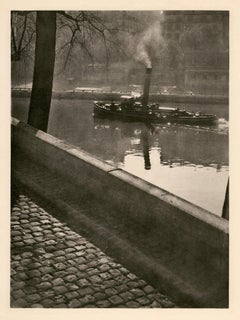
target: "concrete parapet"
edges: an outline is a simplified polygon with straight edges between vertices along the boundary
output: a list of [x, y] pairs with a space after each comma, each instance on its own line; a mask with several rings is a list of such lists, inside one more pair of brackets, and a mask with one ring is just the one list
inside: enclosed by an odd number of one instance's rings
[[[35, 162], [45, 166], [47, 170], [51, 170], [77, 186], [82, 186], [89, 191], [89, 194], [98, 198], [101, 205], [107, 208], [106, 215], [116, 214], [121, 215], [122, 219], [130, 221], [142, 226], [148, 247], [143, 248], [140, 243], [136, 252], [130, 252], [131, 245], [121, 249], [121, 254], [135, 270], [139, 269], [148, 280], [154, 279], [156, 286], [174, 292], [192, 302], [195, 306], [204, 307], [228, 307], [228, 221], [221, 218], [141, 179], [102, 161], [82, 150], [41, 131], [33, 128], [12, 117], [12, 140], [13, 150], [17, 149], [24, 153]], [[141, 261], [141, 265], [136, 265], [135, 261]], [[142, 251], [144, 259], [138, 256]]]

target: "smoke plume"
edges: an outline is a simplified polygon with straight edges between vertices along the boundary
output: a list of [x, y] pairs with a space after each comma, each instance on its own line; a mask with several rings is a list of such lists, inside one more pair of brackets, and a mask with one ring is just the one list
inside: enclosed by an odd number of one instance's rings
[[163, 38], [161, 30], [161, 26], [160, 21], [156, 21], [141, 35], [140, 40], [136, 48], [136, 60], [144, 64], [147, 68], [151, 68], [152, 66], [152, 57], [153, 55], [157, 55], [160, 50], [161, 46], [163, 43]]

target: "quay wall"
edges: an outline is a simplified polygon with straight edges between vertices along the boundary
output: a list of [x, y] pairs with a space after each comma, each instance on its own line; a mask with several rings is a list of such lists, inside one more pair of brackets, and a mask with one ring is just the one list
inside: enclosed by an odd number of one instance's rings
[[[149, 102], [161, 102], [192, 103], [196, 103], [201, 104], [205, 103], [210, 104], [228, 104], [228, 96], [208, 95], [201, 95], [167, 94], [150, 94], [149, 98]], [[111, 92], [85, 91], [78, 92], [72, 91], [66, 92], [53, 92], [52, 98], [57, 99], [68, 99], [99, 100], [105, 100], [109, 101], [114, 100], [119, 100], [121, 95], [125, 95], [130, 93]], [[31, 91], [29, 90], [12, 90], [12, 97], [30, 97]]]
[[[147, 280], [152, 280], [156, 286], [170, 291], [199, 307], [228, 307], [228, 221], [219, 217], [143, 180], [115, 167], [110, 165], [78, 148], [60, 140], [50, 135], [12, 118], [12, 152], [19, 150], [36, 163], [55, 173], [74, 184], [76, 188], [83, 187], [88, 190], [90, 195], [98, 198], [100, 205], [106, 207], [106, 215], [110, 215], [114, 212], [121, 215], [122, 219], [131, 221], [140, 226], [145, 230], [146, 237], [152, 239], [151, 245], [147, 249], [139, 247], [137, 252], [143, 252], [142, 257], [131, 251], [128, 246], [121, 248], [118, 259], [127, 261], [132, 267], [134, 271], [140, 270]], [[109, 245], [114, 247], [114, 242]]]

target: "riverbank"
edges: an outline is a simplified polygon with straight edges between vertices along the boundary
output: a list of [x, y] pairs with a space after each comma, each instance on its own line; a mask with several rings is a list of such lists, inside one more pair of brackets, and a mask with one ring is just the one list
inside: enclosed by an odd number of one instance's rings
[[[156, 94], [150, 94], [149, 101], [160, 102], [172, 102], [181, 103], [214, 104], [228, 104], [229, 101], [228, 96], [213, 95], [185, 94], [162, 94], [158, 93]], [[128, 92], [106, 92], [90, 90], [84, 91], [74, 91], [64, 91], [58, 92], [54, 91], [52, 95], [52, 99], [70, 99], [101, 100], [119, 100], [122, 95], [131, 94]], [[31, 89], [12, 89], [11, 93], [12, 97], [30, 97], [31, 93]]]

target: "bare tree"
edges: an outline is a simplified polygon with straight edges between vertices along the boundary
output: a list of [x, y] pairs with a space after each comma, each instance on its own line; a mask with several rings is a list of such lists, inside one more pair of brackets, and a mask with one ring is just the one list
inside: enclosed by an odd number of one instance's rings
[[[85, 54], [93, 65], [96, 60], [103, 59], [105, 62], [108, 69], [112, 53], [116, 51], [122, 55], [126, 54], [126, 50], [123, 50], [122, 43], [119, 34], [125, 31], [114, 18], [118, 15], [114, 13], [115, 17], [109, 19], [109, 15], [105, 16], [103, 12], [95, 11], [94, 12], [88, 11], [77, 11], [70, 12], [62, 11], [58, 11], [58, 21], [57, 19], [59, 34], [58, 33], [57, 54], [63, 58], [62, 71], [64, 71], [71, 60], [71, 58], [75, 59], [79, 59], [79, 52], [75, 49], [81, 49], [83, 54]], [[96, 47], [97, 49], [97, 55], [96, 52]]]
[[30, 44], [33, 42], [35, 34], [35, 16], [33, 12], [29, 11], [12, 11], [11, 14], [11, 60], [14, 61], [20, 61], [23, 56], [29, 49]]

